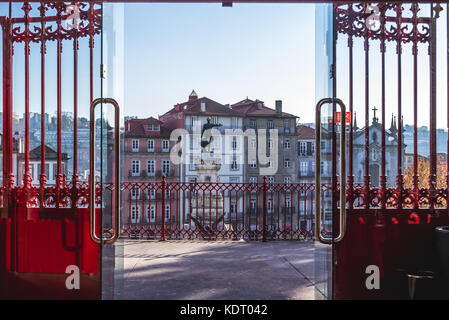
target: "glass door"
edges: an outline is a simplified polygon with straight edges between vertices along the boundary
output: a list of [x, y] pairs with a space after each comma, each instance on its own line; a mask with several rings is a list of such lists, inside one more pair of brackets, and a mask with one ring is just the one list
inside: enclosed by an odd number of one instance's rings
[[[233, 21], [240, 23], [240, 18], [270, 12], [261, 4], [241, 4], [237, 1], [234, 8], [223, 8], [218, 4], [139, 4], [103, 3], [103, 98], [113, 98], [122, 106], [120, 116], [121, 148], [121, 204], [120, 237], [114, 244], [103, 246], [103, 297], [154, 299], [161, 297], [177, 298], [160, 287], [161, 293], [152, 286], [136, 289], [137, 282], [158, 283], [159, 272], [170, 279], [167, 283], [185, 282], [195, 293], [194, 278], [189, 278], [189, 267], [178, 273], [156, 268], [141, 258], [159, 251], [165, 240], [187, 240], [172, 245], [182, 252], [189, 240], [239, 240], [246, 241], [297, 240], [298, 250], [310, 245], [314, 247], [313, 266], [307, 266], [305, 272], [313, 282], [315, 291], [307, 294], [308, 299], [332, 299], [332, 244], [341, 232], [340, 224], [334, 225], [334, 219], [340, 219], [340, 189], [340, 155], [345, 138], [336, 119], [337, 112], [345, 112], [343, 102], [334, 99], [334, 51], [333, 4], [269, 4], [294, 25], [284, 26], [276, 38], [276, 23], [265, 24], [267, 40], [259, 32], [247, 33], [249, 43], [267, 43], [281, 39], [285, 42], [277, 48], [266, 49], [271, 53], [265, 65], [257, 59], [267, 58], [251, 47], [238, 54], [223, 54], [236, 46], [236, 40], [221, 43], [212, 40], [219, 34], [226, 40], [226, 25]], [[328, 98], [320, 110], [320, 137], [318, 145], [310, 134], [302, 154], [298, 157], [296, 128], [298, 116], [303, 119], [305, 131], [315, 130], [313, 115], [308, 119], [303, 107], [290, 107], [286, 113], [281, 101], [274, 101], [271, 109], [261, 100], [247, 98], [232, 105], [214, 101], [197, 93], [202, 87], [219, 96], [238, 101], [240, 92], [253, 92], [260, 95], [287, 97], [288, 91], [259, 81], [263, 78], [276, 79], [285, 66], [276, 56], [283, 52], [297, 52], [296, 47], [283, 49], [291, 29], [291, 35], [299, 33], [308, 49], [301, 52], [301, 61], [312, 59], [315, 47], [315, 68], [310, 68], [310, 74], [315, 73], [315, 84], [303, 72], [285, 73], [278, 81], [291, 81], [305, 90], [301, 94], [312, 92], [305, 103], [312, 109], [321, 99]], [[278, 151], [272, 164], [241, 154], [243, 162], [238, 161], [238, 139], [230, 144], [228, 150], [214, 149], [214, 156], [229, 152], [232, 160], [225, 160], [216, 176], [206, 169], [203, 177], [198, 170], [202, 163], [194, 160], [205, 156], [203, 152], [194, 152], [201, 139], [201, 130], [208, 123], [223, 134], [230, 129], [267, 131], [265, 148]], [[310, 242], [315, 231], [315, 209], [314, 169], [320, 169], [320, 234], [325, 244]], [[298, 23], [298, 16], [284, 12], [290, 7], [299, 15], [302, 7], [317, 18]], [[243, 150], [260, 147], [259, 140], [244, 136]], [[104, 106], [104, 117], [112, 123], [114, 109]], [[230, 288], [213, 287], [213, 280], [207, 290], [227, 292]], [[176, 162], [180, 153], [171, 151], [176, 145], [182, 145], [181, 162]], [[314, 38], [303, 33], [314, 24], [316, 29]], [[270, 140], [269, 135], [276, 130], [281, 137], [275, 142]], [[219, 19], [211, 23], [208, 17], [201, 26], [201, 14]], [[315, 150], [320, 153], [320, 164], [313, 165]], [[247, 79], [237, 86], [233, 84], [232, 77]], [[302, 105], [295, 95], [290, 105]], [[178, 297], [186, 297], [188, 293], [176, 289]], [[244, 23], [243, 29], [252, 30], [253, 25]], [[188, 98], [178, 95], [188, 89]], [[265, 167], [278, 169], [260, 173]], [[189, 21], [188, 26], [178, 28], [184, 21]], [[192, 140], [186, 140], [185, 132], [192, 135]], [[111, 157], [104, 156], [106, 166]], [[214, 28], [203, 28], [210, 22]], [[270, 70], [279, 63], [280, 69]], [[227, 82], [219, 74], [229, 77]], [[265, 72], [271, 76], [261, 77]]]
[[315, 299], [334, 299], [334, 267], [337, 263], [337, 258], [334, 253], [334, 244], [342, 241], [346, 230], [346, 161], [346, 108], [344, 102], [336, 98], [335, 57], [335, 45], [336, 37], [334, 4], [317, 4], [315, 15], [315, 88], [316, 101], [315, 120], [315, 188], [316, 192], [315, 207]]

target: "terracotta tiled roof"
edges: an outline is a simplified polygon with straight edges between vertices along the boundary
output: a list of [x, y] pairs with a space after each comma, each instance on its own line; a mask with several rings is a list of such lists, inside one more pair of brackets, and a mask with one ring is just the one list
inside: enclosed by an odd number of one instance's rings
[[[171, 133], [171, 130], [162, 126], [160, 126], [160, 131], [149, 131], [145, 129], [145, 126], [149, 123], [145, 122], [134, 126], [131, 130], [125, 132], [125, 138], [138, 137], [156, 137], [154, 138], [163, 137], [170, 137]], [[161, 123], [163, 122], [158, 121]]]
[[[276, 110], [265, 106], [263, 101], [256, 99], [255, 101], [247, 98], [243, 100], [236, 103], [231, 106], [232, 109], [246, 115], [250, 116], [254, 115], [267, 116], [276, 116], [277, 114]], [[297, 117], [293, 115], [282, 111], [282, 116], [287, 117]], [[258, 104], [261, 104], [260, 110], [258, 107]]]
[[[45, 145], [45, 158], [48, 160], [56, 160], [57, 158], [57, 152], [49, 146]], [[29, 152], [29, 156], [30, 160], [40, 160], [41, 158], [41, 145], [40, 145]], [[68, 153], [62, 153], [61, 156], [62, 160], [68, 160], [69, 158], [67, 154]]]
[[[185, 114], [196, 114], [219, 115], [224, 115], [231, 116], [233, 115], [238, 116], [242, 115], [238, 112], [237, 112], [229, 107], [221, 104], [217, 102], [206, 97], [202, 97], [194, 101], [191, 101], [186, 110], [184, 110]], [[201, 112], [201, 103], [205, 103], [205, 112]], [[183, 103], [180, 105], [187, 105], [187, 103]]]
[[296, 130], [298, 135], [298, 139], [315, 139], [315, 129], [312, 128], [307, 126], [302, 125], [298, 125], [296, 128]]

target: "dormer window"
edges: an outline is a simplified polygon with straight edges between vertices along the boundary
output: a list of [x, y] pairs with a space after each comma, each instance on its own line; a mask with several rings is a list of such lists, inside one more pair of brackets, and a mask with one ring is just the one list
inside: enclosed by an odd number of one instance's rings
[[160, 126], [158, 125], [154, 125], [150, 124], [146, 126], [146, 130], [149, 131], [158, 131], [160, 130]]

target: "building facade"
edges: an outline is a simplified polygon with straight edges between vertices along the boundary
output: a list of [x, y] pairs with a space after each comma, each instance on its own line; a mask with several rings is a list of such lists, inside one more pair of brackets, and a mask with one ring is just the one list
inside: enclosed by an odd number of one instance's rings
[[153, 182], [153, 184], [143, 184], [136, 188], [127, 188], [123, 194], [124, 211], [122, 217], [122, 224], [129, 225], [144, 223], [161, 223], [162, 219], [169, 220], [169, 214], [170, 204], [173, 200], [168, 190], [165, 194], [165, 208], [162, 208], [162, 195], [155, 183], [160, 182], [164, 176], [167, 183], [179, 181], [179, 173], [178, 166], [173, 164], [170, 160], [170, 151], [174, 144], [170, 139], [171, 130], [165, 127], [162, 122], [152, 117], [145, 119], [128, 119], [125, 123], [123, 152], [124, 156], [123, 169], [124, 182]]

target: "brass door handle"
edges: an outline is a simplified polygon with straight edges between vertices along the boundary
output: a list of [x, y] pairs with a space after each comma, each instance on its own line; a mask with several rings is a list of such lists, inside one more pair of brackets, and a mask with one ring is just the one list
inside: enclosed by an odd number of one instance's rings
[[340, 134], [340, 207], [339, 230], [339, 234], [337, 238], [323, 236], [321, 232], [321, 107], [325, 104], [330, 104], [335, 103], [340, 106], [341, 122], [344, 123], [346, 112], [346, 106], [340, 99], [334, 98], [326, 98], [319, 101], [316, 106], [316, 118], [315, 125], [316, 129], [315, 146], [315, 187], [316, 191], [315, 204], [316, 211], [315, 216], [315, 232], [319, 241], [326, 244], [338, 243], [344, 238], [346, 231], [346, 131], [345, 124], [341, 125]]
[[[120, 126], [120, 110], [119, 105], [116, 100], [109, 98], [98, 98], [91, 103], [90, 110], [90, 164], [89, 187], [89, 200], [90, 224], [90, 236], [93, 242], [100, 244], [109, 244], [113, 243], [118, 239], [120, 227]], [[101, 103], [110, 104], [114, 105], [114, 112], [115, 116], [114, 123], [115, 126], [114, 131], [114, 186], [113, 188], [115, 193], [113, 216], [114, 218], [113, 231], [110, 237], [98, 237], [95, 230], [96, 226], [95, 209], [95, 193], [96, 189], [95, 172], [96, 152], [95, 139], [95, 106]]]

